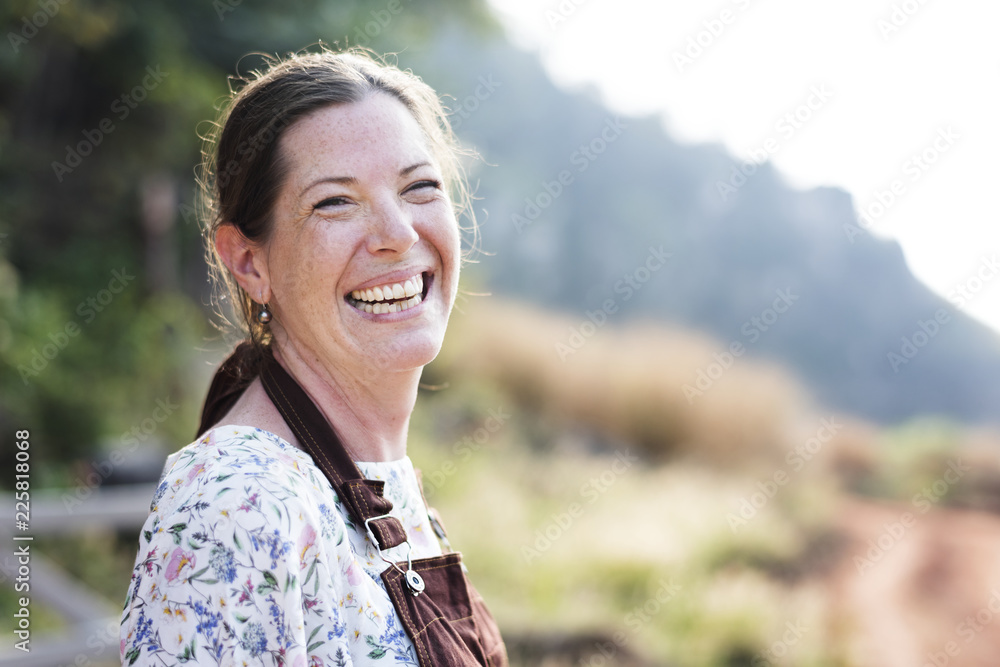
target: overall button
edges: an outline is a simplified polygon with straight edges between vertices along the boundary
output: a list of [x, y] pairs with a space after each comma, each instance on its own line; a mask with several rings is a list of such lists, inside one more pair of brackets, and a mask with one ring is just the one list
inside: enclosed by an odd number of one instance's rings
[[416, 596], [425, 589], [425, 583], [419, 573], [411, 569], [405, 573], [405, 580], [412, 593]]

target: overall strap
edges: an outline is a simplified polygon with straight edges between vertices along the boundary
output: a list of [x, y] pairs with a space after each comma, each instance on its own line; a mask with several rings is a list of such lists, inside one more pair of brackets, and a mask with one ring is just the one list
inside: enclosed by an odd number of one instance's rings
[[312, 457], [331, 483], [356, 523], [368, 529], [377, 542], [377, 547], [383, 551], [406, 542], [405, 530], [399, 520], [388, 515], [393, 503], [383, 496], [384, 481], [365, 479], [349, 455], [326, 418], [295, 380], [275, 359], [271, 350], [267, 350], [263, 360], [260, 376], [265, 391], [301, 445]]

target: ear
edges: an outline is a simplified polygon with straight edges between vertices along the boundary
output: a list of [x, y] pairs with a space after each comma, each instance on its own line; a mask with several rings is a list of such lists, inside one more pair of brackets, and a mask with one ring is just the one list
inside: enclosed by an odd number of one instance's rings
[[252, 244], [233, 223], [223, 223], [217, 229], [214, 240], [216, 250], [236, 281], [255, 301], [259, 300], [263, 303], [270, 301], [270, 283], [263, 248]]

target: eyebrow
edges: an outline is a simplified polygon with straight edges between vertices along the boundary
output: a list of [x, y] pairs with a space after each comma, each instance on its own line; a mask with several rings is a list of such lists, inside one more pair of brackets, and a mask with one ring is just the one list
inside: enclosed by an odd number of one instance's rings
[[[307, 186], [302, 192], [306, 192], [318, 185], [324, 183], [331, 183], [345, 185], [357, 185], [358, 179], [352, 176], [340, 176], [338, 177], [325, 177], [318, 179]], [[431, 166], [431, 163], [427, 161], [422, 161], [406, 167], [399, 172], [399, 176], [404, 177], [408, 175], [417, 169], [423, 166]]]

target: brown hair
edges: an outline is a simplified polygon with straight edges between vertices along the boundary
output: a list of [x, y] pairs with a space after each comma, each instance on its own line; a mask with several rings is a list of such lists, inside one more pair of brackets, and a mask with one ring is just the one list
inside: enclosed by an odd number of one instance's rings
[[264, 350], [270, 343], [270, 332], [256, 318], [261, 309], [233, 278], [215, 247], [215, 233], [222, 225], [233, 224], [250, 243], [265, 244], [273, 230], [273, 207], [287, 170], [277, 146], [283, 134], [292, 124], [320, 108], [360, 101], [378, 92], [394, 96], [407, 107], [424, 133], [433, 157], [440, 167], [446, 191], [454, 205], [456, 218], [466, 217], [470, 223], [461, 230], [472, 233], [471, 248], [475, 248], [479, 236], [470, 191], [461, 162], [462, 156], [476, 154], [462, 149], [449, 123], [446, 111], [434, 90], [412, 72], [402, 70], [360, 46], [336, 53], [323, 46], [318, 53], [300, 52], [281, 59], [265, 56], [266, 67], [236, 81], [204, 141], [198, 181], [201, 188], [199, 209], [206, 254], [214, 289], [213, 302], [224, 323], [241, 333], [244, 340], [219, 372], [206, 401], [202, 427], [223, 416], [249, 382], [257, 375]]
[[[270, 342], [269, 330], [255, 318], [261, 307], [234, 280], [214, 246], [215, 233], [223, 224], [233, 224], [251, 244], [266, 244], [273, 229], [273, 208], [287, 168], [278, 149], [280, 137], [292, 124], [314, 111], [327, 106], [360, 101], [377, 92], [392, 95], [406, 106], [424, 132], [433, 156], [441, 168], [445, 189], [454, 205], [457, 219], [466, 216], [470, 224], [460, 229], [472, 232], [472, 250], [477, 246], [478, 232], [461, 156], [474, 154], [461, 148], [447, 118], [447, 113], [434, 90], [417, 76], [387, 63], [369, 50], [356, 47], [337, 53], [323, 46], [319, 52], [302, 52], [282, 58], [266, 57], [266, 67], [236, 81], [213, 126], [204, 138], [203, 157], [198, 179], [201, 187], [200, 214], [207, 258], [215, 291], [214, 303], [223, 321], [242, 333], [247, 345], [240, 345], [238, 359], [229, 359], [229, 373], [244, 387], [257, 374], [264, 349]], [[236, 323], [223, 306], [227, 300]]]

